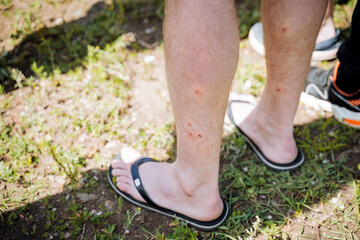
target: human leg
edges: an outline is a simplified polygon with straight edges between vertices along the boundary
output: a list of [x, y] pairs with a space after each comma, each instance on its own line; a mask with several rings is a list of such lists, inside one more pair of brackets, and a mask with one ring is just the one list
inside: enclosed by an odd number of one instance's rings
[[347, 124], [353, 127], [360, 128], [360, 82], [359, 80], [360, 72], [360, 5], [358, 1], [354, 10], [352, 20], [352, 27], [349, 39], [342, 44], [338, 53], [339, 63], [338, 61], [334, 68], [327, 70], [323, 70], [319, 68], [311, 68], [310, 72], [309, 72], [304, 90], [307, 93], [320, 99], [329, 101], [336, 119], [343, 123]]
[[[150, 197], [156, 204], [202, 221], [212, 220], [221, 214], [223, 206], [219, 193], [218, 184], [219, 159], [223, 119], [232, 80], [236, 70], [238, 58], [238, 38], [236, 12], [233, 0], [217, 1], [200, 0], [196, 1], [188, 0], [178, 1], [168, 0], [166, 4], [164, 31], [166, 69], [169, 89], [175, 118], [177, 135], [177, 159], [173, 164], [161, 163], [146, 163], [140, 167], [140, 174], [145, 189]], [[130, 171], [131, 164], [142, 156], [132, 150], [128, 150], [122, 153], [122, 160], [112, 162], [113, 173], [117, 178], [117, 185], [120, 190], [129, 194], [140, 201], [144, 201], [135, 188]]]
[[[308, 1], [287, 0], [281, 1], [275, 0], [273, 1], [262, 1], [262, 20], [264, 28], [264, 36], [266, 53], [267, 81], [265, 89], [260, 102], [245, 120], [241, 122], [236, 119], [237, 124], [256, 144], [267, 157], [274, 162], [281, 163], [290, 163], [297, 156], [298, 152], [293, 135], [293, 121], [297, 107], [299, 98], [309, 67], [312, 51], [325, 12], [327, 1]], [[236, 103], [232, 107], [235, 118], [242, 113], [236, 109]]]
[[342, 45], [339, 50], [337, 55], [340, 62], [340, 66], [338, 72], [337, 80], [336, 85], [342, 91], [347, 94], [352, 94], [356, 92], [360, 89], [360, 27], [360, 5], [359, 1], [358, 1], [354, 10], [352, 18], [352, 24], [351, 28], [350, 37]]

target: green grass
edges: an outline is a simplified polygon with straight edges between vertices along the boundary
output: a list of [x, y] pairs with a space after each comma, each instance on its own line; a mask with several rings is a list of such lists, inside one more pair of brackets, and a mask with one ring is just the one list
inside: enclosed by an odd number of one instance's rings
[[[339, 124], [336, 120], [326, 119], [304, 127], [298, 127], [295, 131], [298, 145], [305, 155], [307, 161], [300, 169], [292, 173], [286, 172], [276, 173], [266, 168], [251, 154], [237, 155], [237, 152], [244, 152], [244, 141], [237, 140], [240, 136], [232, 134], [228, 143], [226, 142], [224, 148], [226, 152], [225, 156], [240, 156], [234, 164], [225, 165], [222, 180], [226, 185], [223, 195], [231, 195], [231, 202], [235, 203], [233, 210], [233, 215], [230, 222], [229, 230], [236, 229], [235, 233], [239, 231], [238, 225], [250, 226], [256, 216], [261, 216], [263, 229], [264, 232], [271, 235], [271, 231], [286, 224], [288, 217], [295, 216], [302, 214], [317, 204], [328, 199], [336, 193], [341, 185], [350, 182], [359, 177], [359, 172], [346, 166], [346, 158], [334, 159], [334, 153], [356, 143], [360, 140], [357, 131]], [[318, 135], [313, 135], [315, 130]]]
[[25, 168], [31, 169], [37, 166], [40, 151], [37, 145], [27, 137], [22, 135], [23, 128], [17, 129], [7, 124], [0, 118], [0, 139], [1, 143], [0, 148], [0, 179], [4, 180], [8, 182], [17, 182], [21, 180]]
[[[40, 21], [41, 6], [38, 1], [32, 1], [27, 11], [11, 9], [14, 4], [10, 1], [0, 1], [0, 5], [15, 13], [17, 20], [13, 27], [12, 38], [15, 50], [2, 53], [0, 64], [0, 173], [0, 225], [21, 231], [23, 235], [65, 239], [85, 239], [89, 235], [94, 239], [127, 239], [134, 231], [149, 239], [253, 239], [261, 234], [270, 239], [302, 239], [308, 234], [307, 227], [312, 225], [331, 239], [359, 239], [360, 166], [348, 165], [356, 151], [360, 136], [358, 131], [340, 124], [335, 119], [322, 119], [295, 129], [297, 144], [306, 156], [306, 162], [300, 169], [293, 172], [274, 172], [264, 167], [247, 146], [243, 138], [235, 132], [223, 137], [220, 176], [221, 193], [231, 205], [232, 213], [224, 225], [211, 232], [197, 231], [177, 221], [170, 222], [170, 227], [161, 222], [151, 228], [136, 219], [144, 214], [142, 210], [128, 208], [121, 198], [117, 199], [101, 178], [105, 173], [107, 165], [119, 146], [128, 145], [151, 157], [172, 162], [176, 156], [176, 136], [173, 122], [156, 125], [149, 123], [138, 126], [132, 124], [129, 113], [132, 94], [132, 81], [127, 64], [129, 60], [135, 59], [142, 48], [126, 26], [132, 21], [161, 20], [163, 16], [164, 1], [108, 1], [97, 15], [89, 19], [71, 22], [48, 28]], [[265, 76], [263, 67], [246, 63], [238, 72], [235, 78], [238, 91], [259, 95], [264, 87]], [[245, 0], [238, 10], [241, 36], [245, 37], [251, 25], [259, 19], [259, 5]], [[102, 191], [109, 193], [103, 203], [82, 202], [76, 194], [91, 194]], [[51, 178], [65, 181], [61, 193], [51, 194]], [[300, 221], [304, 226], [297, 232], [286, 231], [286, 224]], [[341, 19], [342, 10], [354, 5], [353, 1], [343, 5], [336, 5], [336, 17]], [[48, 1], [55, 7], [59, 7], [67, 1]], [[154, 69], [144, 65], [146, 75], [151, 76]], [[40, 224], [26, 226], [20, 223], [25, 220], [30, 224], [40, 219]], [[109, 210], [107, 204], [116, 204], [115, 210]], [[39, 169], [46, 162], [47, 170]], [[345, 199], [348, 190], [351, 196]], [[318, 210], [322, 217], [317, 217]]]

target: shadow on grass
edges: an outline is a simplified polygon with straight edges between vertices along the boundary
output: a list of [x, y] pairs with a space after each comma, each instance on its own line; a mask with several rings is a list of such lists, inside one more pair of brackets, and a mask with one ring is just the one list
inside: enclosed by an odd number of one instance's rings
[[[50, 75], [55, 71], [62, 73], [66, 73], [82, 65], [87, 54], [87, 46], [97, 46], [102, 49], [108, 44], [113, 42], [122, 34], [131, 32], [135, 34], [136, 41], [129, 47], [135, 51], [154, 48], [162, 42], [162, 21], [164, 13], [164, 1], [160, 0], [153, 0], [149, 1], [141, 0], [113, 0], [111, 4], [107, 4], [103, 1], [94, 4], [84, 17], [76, 20], [48, 28], [44, 27], [24, 36], [21, 42], [11, 51], [3, 53], [0, 59], [0, 84], [6, 93], [16, 88], [25, 79], [40, 73], [46, 73]], [[236, 3], [238, 15], [240, 32], [242, 37], [246, 37], [250, 28], [259, 18], [259, 5], [257, 1], [243, 0], [238, 0]], [[15, 39], [21, 38], [21, 33], [16, 33], [11, 36]], [[17, 69], [22, 72], [15, 72], [11, 69]]]
[[[360, 153], [358, 146], [360, 135], [358, 131], [340, 124], [334, 119], [317, 120], [309, 125], [297, 127], [295, 131], [299, 146], [306, 156], [306, 162], [301, 168], [292, 172], [275, 172], [264, 167], [247, 146], [242, 138], [238, 134], [234, 133], [223, 139], [223, 148], [221, 156], [221, 167], [220, 171], [221, 193], [231, 205], [232, 212], [226, 224], [214, 232], [200, 232], [194, 231], [180, 224], [170, 224], [172, 220], [144, 210], [136, 216], [137, 208], [117, 198], [116, 194], [111, 190], [106, 178], [106, 170], [90, 170], [83, 174], [85, 180], [81, 180], [82, 184], [73, 190], [66, 185], [63, 192], [48, 197], [29, 204], [24, 207], [12, 210], [1, 215], [0, 228], [0, 239], [33, 239], [48, 238], [59, 239], [68, 238], [72, 239], [77, 238], [92, 239], [96, 234], [96, 239], [119, 239], [123, 236], [127, 239], [143, 239], [147, 237], [162, 239], [166, 236], [172, 239], [183, 239], [193, 237], [197, 237], [201, 239], [227, 239], [225, 234], [236, 237], [246, 235], [246, 231], [258, 215], [262, 220], [262, 226], [269, 229], [287, 224], [287, 218], [291, 218], [315, 205], [322, 201], [328, 201], [336, 195], [342, 189], [345, 184], [360, 179], [360, 173], [357, 166]], [[171, 150], [170, 155], [174, 154], [175, 144]]]
[[[141, 229], [147, 229], [153, 233], [162, 226], [161, 231], [170, 232], [169, 222], [166, 218], [140, 210], [141, 214], [137, 215], [137, 208], [127, 203], [122, 203], [111, 189], [106, 177], [106, 171], [93, 169], [83, 173], [82, 184], [77, 184], [78, 187], [76, 191], [72, 191], [68, 184], [64, 186], [64, 191], [58, 194], [52, 195], [1, 215], [0, 218], [0, 239], [75, 239], [119, 239], [123, 236], [127, 239], [146, 239], [147, 233]], [[135, 214], [135, 218], [131, 219]]]
[[[49, 28], [42, 28], [25, 36], [19, 44], [11, 52], [4, 53], [0, 60], [0, 83], [4, 88], [5, 92], [13, 90], [17, 83], [11, 75], [11, 68], [19, 69], [26, 78], [35, 74], [33, 73], [39, 71], [51, 74], [57, 70], [61, 73], [65, 73], [83, 64], [84, 59], [87, 55], [87, 45], [97, 46], [102, 49], [109, 43], [111, 43], [124, 33], [133, 32], [135, 36], [136, 40], [130, 47], [134, 50], [138, 50], [157, 47], [162, 40], [161, 20], [163, 12], [164, 3], [158, 0], [148, 1], [131, 1], [113, 0], [112, 4], [106, 4], [104, 1], [94, 4], [84, 17], [79, 19]], [[20, 36], [12, 36], [17, 39]]]

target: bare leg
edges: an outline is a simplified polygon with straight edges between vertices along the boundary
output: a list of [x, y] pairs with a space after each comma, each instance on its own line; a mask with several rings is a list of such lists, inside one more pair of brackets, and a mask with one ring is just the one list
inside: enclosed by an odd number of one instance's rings
[[334, 0], [328, 0], [328, 3], [326, 11], [320, 30], [316, 40], [316, 42], [319, 42], [327, 40], [335, 36], [335, 25], [333, 19], [334, 4]]
[[[223, 206], [219, 193], [218, 184], [219, 159], [223, 120], [232, 80], [236, 70], [238, 58], [238, 35], [236, 13], [233, 0], [216, 1], [200, 0], [196, 1], [190, 0], [177, 1], [169, 0], [167, 3], [164, 31], [166, 66], [169, 89], [175, 117], [177, 133], [177, 159], [173, 164], [161, 163], [146, 163], [140, 167], [140, 174], [144, 187], [152, 200], [159, 205], [200, 220], [213, 220], [221, 214]], [[128, 150], [122, 154], [124, 161], [117, 161], [113, 163], [113, 174], [118, 176], [117, 181], [118, 187], [139, 200], [144, 201], [138, 193], [134, 186], [129, 169], [132, 162], [140, 157], [136, 152]]]
[[306, 0], [302, 1], [298, 0], [268, 0], [262, 2], [263, 24], [267, 73], [267, 81], [265, 89], [259, 104], [244, 121], [241, 121], [241, 110], [237, 109], [236, 104], [232, 104], [235, 120], [243, 131], [252, 139], [269, 159], [278, 163], [288, 163], [294, 160], [297, 155], [297, 147], [293, 135], [293, 122], [299, 99], [308, 70], [315, 41], [318, 32], [326, 9], [327, 0], [318, 1]]

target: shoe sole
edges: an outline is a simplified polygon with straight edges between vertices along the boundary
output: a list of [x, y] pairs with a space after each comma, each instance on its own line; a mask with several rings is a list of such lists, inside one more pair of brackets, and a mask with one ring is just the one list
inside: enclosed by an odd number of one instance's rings
[[[313, 51], [312, 56], [312, 60], [317, 61], [322, 61], [335, 59], [337, 56], [338, 47], [334, 49], [327, 50], [321, 51]], [[252, 48], [259, 54], [263, 56], [265, 55], [265, 50], [264, 45], [257, 41], [253, 30], [251, 28], [248, 36], [249, 42]]]
[[359, 128], [360, 130], [360, 112], [355, 112], [343, 107], [337, 106], [339, 105], [332, 104], [332, 109], [335, 117], [338, 121], [342, 123], [350, 126], [354, 128]]
[[337, 56], [338, 47], [333, 49], [321, 51], [313, 51], [312, 56], [312, 60], [317, 61], [322, 61], [335, 59]]
[[337, 106], [339, 105], [332, 104], [328, 101], [319, 99], [307, 93], [303, 92], [302, 93], [300, 98], [300, 102], [304, 103], [305, 105], [310, 107], [316, 110], [322, 110], [328, 112], [332, 112], [334, 115], [335, 119], [342, 123], [352, 127], [355, 128], [359, 128], [360, 130], [360, 114], [359, 112], [355, 112], [343, 107]]

